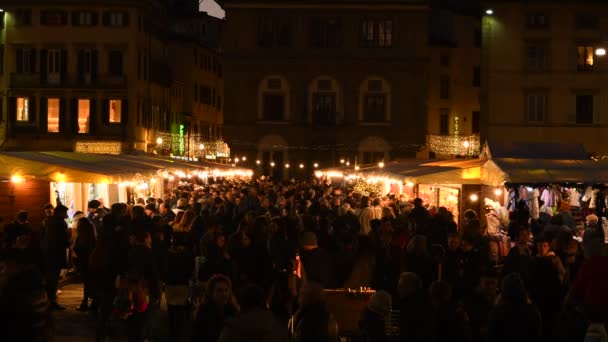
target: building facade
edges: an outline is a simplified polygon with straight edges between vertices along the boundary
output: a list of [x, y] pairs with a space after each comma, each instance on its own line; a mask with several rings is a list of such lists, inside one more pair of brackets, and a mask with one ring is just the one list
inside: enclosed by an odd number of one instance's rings
[[402, 157], [413, 157], [425, 144], [427, 103], [428, 51], [427, 36], [428, 6], [425, 1], [405, 0], [395, 1], [266, 1], [225, 0], [226, 22], [223, 32], [223, 51], [226, 88], [224, 130], [235, 153], [247, 157], [252, 166], [257, 166], [266, 174], [293, 174], [299, 171], [345, 163], [368, 163]]
[[430, 53], [429, 74], [427, 151], [429, 156], [436, 157], [472, 156], [479, 153], [481, 69], [481, 20], [477, 6], [464, 7], [461, 1], [455, 7], [446, 2], [437, 1], [431, 10], [430, 17]]
[[607, 47], [605, 34], [608, 24], [605, 14], [608, 10], [605, 1], [583, 0], [562, 1], [499, 1], [485, 3], [489, 15], [483, 17], [483, 33], [482, 70], [484, 87], [482, 97], [482, 139], [551, 142], [572, 142], [583, 143], [587, 151], [605, 155], [608, 151], [608, 145], [604, 141], [608, 128], [608, 61], [597, 49]]
[[180, 40], [182, 36], [170, 30], [175, 20], [165, 0], [81, 1], [64, 0], [51, 3], [39, 0], [7, 0], [2, 3], [2, 28], [0, 32], [0, 88], [1, 98], [0, 145], [3, 150], [58, 150], [102, 153], [117, 153], [135, 150], [150, 151], [157, 147], [156, 139], [160, 134], [175, 131], [175, 127], [189, 121], [188, 117], [202, 116], [186, 105], [194, 94], [185, 91], [210, 75], [199, 74], [186, 80], [184, 72], [175, 72], [174, 64], [187, 69], [183, 62], [175, 63], [171, 56], [192, 43]]

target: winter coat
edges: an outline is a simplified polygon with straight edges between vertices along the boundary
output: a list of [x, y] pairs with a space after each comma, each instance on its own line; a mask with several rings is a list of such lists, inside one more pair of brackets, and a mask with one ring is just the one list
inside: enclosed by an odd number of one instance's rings
[[386, 329], [384, 316], [374, 312], [368, 308], [364, 309], [359, 325], [364, 342], [387, 342], [388, 338], [385, 331]]
[[237, 311], [236, 308], [229, 304], [222, 310], [218, 306], [211, 302], [207, 302], [201, 306], [196, 315], [192, 337], [192, 341], [201, 342], [217, 342], [227, 320], [235, 317]]
[[534, 305], [525, 303], [506, 303], [504, 304], [499, 304], [490, 312], [488, 324], [488, 341], [497, 342], [536, 342], [540, 340], [541, 332], [541, 316], [537, 309]]
[[288, 342], [287, 331], [287, 327], [282, 325], [278, 322], [270, 311], [261, 309], [254, 309], [242, 313], [235, 318], [230, 320], [225, 324], [218, 341], [221, 342], [245, 342], [249, 341], [256, 342]]
[[49, 217], [47, 229], [43, 242], [43, 249], [45, 258], [45, 262], [48, 266], [56, 268], [67, 268], [67, 263], [66, 250], [69, 246], [68, 232], [68, 228], [67, 224], [63, 218], [58, 216]]

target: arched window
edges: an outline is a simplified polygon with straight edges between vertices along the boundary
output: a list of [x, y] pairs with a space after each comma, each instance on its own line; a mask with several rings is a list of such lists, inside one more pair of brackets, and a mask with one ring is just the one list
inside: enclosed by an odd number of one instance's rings
[[338, 82], [333, 78], [325, 76], [321, 76], [314, 79], [309, 86], [309, 92], [308, 109], [309, 119], [312, 123], [320, 125], [334, 125], [340, 122], [342, 117], [341, 113], [342, 111], [341, 90]]
[[263, 79], [259, 86], [258, 101], [258, 120], [267, 121], [283, 121], [289, 119], [290, 88], [289, 84], [285, 78], [280, 76], [270, 76]]
[[391, 121], [391, 91], [390, 86], [387, 81], [380, 77], [369, 77], [360, 84], [360, 103], [359, 120], [363, 122], [372, 123], [379, 123]]

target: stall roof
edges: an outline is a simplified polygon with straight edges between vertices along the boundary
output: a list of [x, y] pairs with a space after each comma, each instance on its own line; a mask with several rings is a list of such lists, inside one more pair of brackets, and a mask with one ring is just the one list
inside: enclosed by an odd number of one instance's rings
[[482, 153], [482, 157], [490, 159], [503, 158], [538, 159], [569, 160], [591, 160], [583, 145], [575, 143], [566, 143], [562, 142], [558, 143], [542, 142], [526, 142], [504, 141], [490, 141], [485, 144]]
[[597, 184], [608, 183], [608, 162], [598, 162], [591, 160], [567, 160], [533, 159], [501, 158], [495, 158], [487, 162], [482, 173], [482, 183], [488, 185], [495, 186], [499, 186], [505, 183], [527, 184], [550, 183], [576, 183]]
[[4, 165], [0, 174], [0, 178], [9, 179], [14, 175], [18, 175], [22, 177], [61, 182], [96, 183], [107, 183], [130, 179], [136, 174], [153, 174], [158, 169], [152, 166], [124, 159], [114, 155], [90, 154], [67, 152], [0, 152], [0, 162]]

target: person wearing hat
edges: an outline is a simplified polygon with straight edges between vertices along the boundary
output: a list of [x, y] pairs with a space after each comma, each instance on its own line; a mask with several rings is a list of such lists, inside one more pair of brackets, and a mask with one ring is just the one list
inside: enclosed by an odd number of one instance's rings
[[66, 250], [69, 246], [68, 235], [68, 227], [65, 220], [68, 218], [68, 208], [60, 204], [54, 210], [53, 216], [49, 218], [46, 233], [42, 244], [44, 256], [44, 266], [47, 285], [47, 294], [50, 304], [51, 310], [63, 310], [66, 309], [57, 303], [57, 288], [61, 269], [66, 268], [67, 266]]
[[317, 237], [312, 231], [304, 231], [300, 236], [300, 242], [301, 250], [300, 254], [304, 273], [303, 279], [306, 281], [314, 281], [324, 286], [324, 288], [333, 288], [335, 281], [335, 274], [332, 260], [327, 251], [318, 246]]

